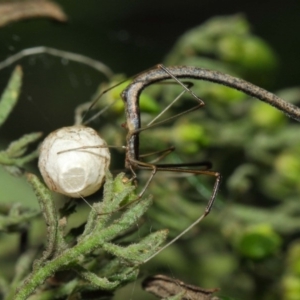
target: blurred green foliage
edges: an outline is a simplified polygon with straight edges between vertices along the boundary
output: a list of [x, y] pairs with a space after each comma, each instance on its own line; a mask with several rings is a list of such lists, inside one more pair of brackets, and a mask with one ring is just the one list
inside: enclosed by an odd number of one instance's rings
[[[169, 121], [141, 133], [141, 154], [162, 150], [172, 145], [176, 146], [176, 151], [164, 158], [162, 162], [177, 163], [210, 160], [213, 164], [213, 169], [222, 173], [223, 182], [211, 214], [198, 226], [180, 240], [157, 256], [145, 268], [145, 273], [164, 272], [189, 283], [208, 288], [215, 287], [221, 288], [222, 299], [268, 300], [273, 299], [300, 300], [300, 264], [299, 245], [300, 223], [299, 185], [300, 169], [298, 158], [300, 143], [297, 138], [299, 133], [298, 125], [273, 108], [232, 89], [205, 82], [194, 82], [193, 91], [207, 104], [202, 109]], [[218, 70], [247, 80], [265, 88], [273, 90], [278, 62], [275, 52], [268, 44], [251, 32], [250, 25], [242, 15], [216, 17], [182, 35], [164, 61], [166, 65], [189, 65]], [[156, 175], [147, 192], [154, 195], [154, 204], [148, 213], [146, 221], [150, 230], [161, 228], [170, 228], [170, 237], [174, 237], [202, 213], [212, 192], [213, 178], [188, 176], [164, 173]], [[144, 125], [148, 123], [182, 91], [176, 84], [159, 84], [146, 89], [141, 97], [142, 121]], [[110, 145], [123, 145], [126, 133], [119, 125], [124, 122], [123, 103], [119, 101], [95, 123]], [[162, 119], [175, 115], [195, 105], [191, 96], [186, 94], [163, 115]], [[300, 86], [274, 92], [287, 101], [300, 104]], [[96, 108], [101, 108], [119, 98], [120, 92], [128, 82], [103, 95]], [[113, 82], [104, 84], [100, 87], [101, 91], [126, 77], [118, 74]], [[150, 177], [147, 171], [138, 174], [140, 185]], [[114, 298], [124, 299], [122, 289]], [[125, 154], [115, 151], [116, 158]], [[136, 299], [147, 298], [138, 294]], [[113, 162], [113, 167], [123, 167]]]
[[[175, 163], [208, 160], [213, 163], [213, 169], [222, 172], [223, 180], [213, 211], [198, 227], [193, 229], [187, 236], [159, 255], [153, 262], [152, 270], [158, 269], [167, 272], [170, 267], [173, 275], [191, 283], [206, 287], [220, 287], [223, 295], [237, 299], [276, 299], [293, 300], [300, 299], [300, 276], [286, 267], [290, 258], [292, 249], [297, 242], [300, 231], [299, 218], [300, 214], [299, 191], [300, 166], [298, 160], [299, 147], [298, 134], [298, 124], [290, 120], [279, 111], [255, 99], [251, 99], [238, 91], [211, 83], [193, 81], [194, 85], [191, 89], [207, 104], [202, 109], [145, 131], [140, 134], [141, 154], [161, 150], [172, 145], [176, 145], [176, 151], [165, 158], [162, 162]], [[224, 17], [216, 17], [182, 35], [166, 58], [164, 65], [192, 65], [221, 71], [247, 80], [270, 90], [274, 84], [278, 62], [274, 50], [265, 42], [251, 32], [249, 24], [242, 15]], [[165, 227], [171, 229], [171, 236], [175, 236], [202, 213], [212, 190], [213, 179], [202, 176], [195, 177], [158, 173], [148, 190], [155, 196], [154, 208], [148, 213], [153, 228]], [[162, 109], [167, 105], [181, 92], [181, 88], [175, 84], [164, 85], [160, 84], [146, 89], [142, 95], [155, 99]], [[190, 95], [186, 93], [159, 120], [175, 115], [193, 106], [194, 101]], [[274, 92], [286, 100], [295, 104], [300, 103], [300, 87], [293, 87]], [[121, 137], [118, 129], [109, 129], [104, 121], [100, 131], [114, 131], [108, 137], [111, 143], [117, 143]], [[141, 119], [144, 125], [151, 121], [157, 113], [142, 109]], [[140, 182], [150, 174], [140, 173]], [[115, 116], [121, 123], [123, 116]]]
[[168, 65], [191, 65], [204, 68], [217, 69], [226, 73], [235, 73], [244, 78], [259, 85], [265, 86], [268, 83], [272, 82], [272, 75], [277, 64], [276, 60], [276, 56], [272, 49], [260, 38], [252, 34], [250, 29], [250, 25], [242, 15], [237, 15], [233, 16], [212, 18], [204, 24], [190, 30], [181, 36], [171, 51], [167, 56], [165, 63]]

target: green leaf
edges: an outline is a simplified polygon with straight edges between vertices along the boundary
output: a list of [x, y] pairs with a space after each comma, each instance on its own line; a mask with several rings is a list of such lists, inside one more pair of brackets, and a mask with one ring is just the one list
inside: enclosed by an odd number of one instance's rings
[[0, 126], [5, 122], [12, 110], [16, 104], [19, 96], [22, 82], [22, 70], [20, 66], [17, 66], [14, 70], [4, 91], [1, 97], [0, 102]]
[[[107, 173], [103, 202], [99, 202], [99, 205], [94, 205], [89, 217], [83, 234], [77, 238], [77, 243], [67, 243], [67, 237], [63, 235], [61, 223], [66, 224], [68, 216], [63, 216], [59, 219], [49, 190], [40, 182], [36, 176], [29, 174], [28, 179], [35, 191], [47, 226], [47, 239], [48, 243], [46, 249], [43, 253], [42, 258], [35, 262], [33, 270], [20, 286], [14, 299], [26, 299], [51, 276], [60, 271], [75, 271], [81, 279], [85, 279], [87, 286], [93, 289], [112, 290], [129, 281], [136, 280], [139, 265], [155, 254], [166, 239], [166, 231], [154, 232], [143, 238], [137, 243], [121, 245], [114, 244], [114, 240], [117, 236], [119, 244], [121, 239], [120, 234], [129, 230], [146, 211], [152, 203], [151, 199], [140, 199], [132, 203], [120, 217], [118, 210], [119, 206], [126, 198], [135, 200], [137, 196], [134, 192], [135, 188], [131, 181], [127, 180], [124, 174], [119, 174], [113, 182], [111, 173]], [[104, 253], [108, 253], [114, 257], [107, 261]], [[108, 213], [102, 215], [98, 208], [103, 208], [102, 213]], [[98, 265], [100, 261], [102, 266]]]
[[0, 151], [0, 164], [6, 166], [7, 171], [9, 171], [12, 175], [17, 176], [23, 173], [19, 168], [21, 168], [27, 163], [38, 157], [38, 149], [26, 155], [22, 156], [26, 151], [30, 143], [37, 141], [41, 137], [42, 133], [38, 132], [36, 133], [27, 134], [15, 141], [10, 144], [7, 150], [3, 151]]
[[42, 135], [42, 133], [40, 132], [35, 132], [37, 133], [26, 134], [17, 140], [10, 143], [9, 147], [7, 148], [6, 152], [10, 158], [16, 158], [22, 156], [26, 151], [29, 145], [30, 144], [38, 140]]

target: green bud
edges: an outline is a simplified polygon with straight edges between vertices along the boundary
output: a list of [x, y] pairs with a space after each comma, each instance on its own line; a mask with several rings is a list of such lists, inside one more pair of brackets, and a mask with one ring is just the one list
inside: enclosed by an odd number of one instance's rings
[[283, 289], [283, 299], [288, 300], [296, 300], [300, 299], [300, 278], [295, 276], [285, 276], [282, 283]]
[[260, 127], [267, 128], [271, 128], [279, 126], [277, 125], [282, 125], [286, 120], [286, 116], [285, 118], [284, 114], [270, 106], [262, 102], [257, 101], [251, 106], [250, 113], [251, 121]]
[[285, 152], [280, 155], [279, 156], [276, 160], [275, 163], [275, 167], [278, 173], [284, 178], [290, 181], [299, 183], [300, 173], [300, 164], [299, 155], [292, 153]]
[[280, 236], [276, 233], [270, 225], [266, 224], [261, 224], [256, 226], [250, 227], [242, 234], [238, 240], [237, 245], [236, 245], [239, 252], [244, 256], [254, 260], [267, 258], [272, 255], [278, 251], [281, 244], [281, 240]]
[[187, 153], [194, 153], [199, 151], [199, 147], [202, 145], [203, 146], [207, 146], [209, 143], [209, 139], [207, 135], [206, 134], [204, 127], [198, 124], [190, 123], [179, 123], [174, 126], [174, 128], [172, 133], [173, 137], [173, 141], [174, 140], [176, 144], [183, 144], [184, 146], [184, 152]]
[[158, 113], [160, 112], [160, 108], [158, 105], [156, 100], [155, 99], [145, 92], [141, 94], [140, 99], [140, 107], [141, 111], [145, 112], [154, 113]]

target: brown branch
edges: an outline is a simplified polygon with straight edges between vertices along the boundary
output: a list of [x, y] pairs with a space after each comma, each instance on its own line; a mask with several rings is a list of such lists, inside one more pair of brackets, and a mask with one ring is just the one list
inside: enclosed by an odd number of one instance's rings
[[0, 6], [0, 28], [10, 23], [26, 19], [35, 18], [51, 18], [57, 21], [63, 22], [67, 21], [67, 16], [57, 4], [53, 2], [44, 0], [32, 0], [28, 1], [20, 1], [1, 3]]
[[168, 277], [164, 275], [157, 275], [150, 277], [146, 278], [143, 282], [143, 288], [146, 291], [151, 293], [160, 298], [165, 298], [181, 294], [181, 300], [218, 300], [219, 298], [212, 295], [212, 294], [220, 289], [216, 289], [218, 288], [212, 289], [205, 289], [195, 286], [187, 284], [179, 280]]

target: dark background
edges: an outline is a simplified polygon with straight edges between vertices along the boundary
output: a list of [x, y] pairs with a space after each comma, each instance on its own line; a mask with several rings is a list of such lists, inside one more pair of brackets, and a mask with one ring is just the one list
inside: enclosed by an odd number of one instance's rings
[[[115, 72], [133, 75], [162, 61], [179, 36], [187, 30], [202, 23], [213, 16], [244, 13], [253, 27], [253, 32], [269, 43], [279, 56], [280, 65], [276, 84], [277, 88], [298, 85], [300, 76], [300, 70], [297, 63], [299, 55], [300, 39], [299, 31], [300, 25], [300, 1], [209, 1], [123, 1], [119, 0], [105, 1], [92, 0], [88, 1], [58, 1], [69, 17], [69, 22], [65, 24], [58, 23], [45, 19], [34, 19], [10, 24], [0, 30], [0, 61], [23, 49], [42, 45], [82, 54], [104, 62]], [[5, 125], [3, 132], [5, 138], [15, 138], [29, 131], [42, 130], [48, 132], [60, 126], [73, 124], [73, 116], [71, 112], [76, 104], [88, 101], [103, 77], [91, 68], [71, 62], [67, 67], [63, 67], [59, 59], [43, 55], [39, 59], [25, 58], [21, 61], [25, 74], [25, 79], [21, 101]], [[0, 71], [0, 87], [4, 88], [12, 67]], [[51, 104], [56, 101], [60, 104], [60, 109]], [[40, 120], [35, 119], [39, 116]]]

